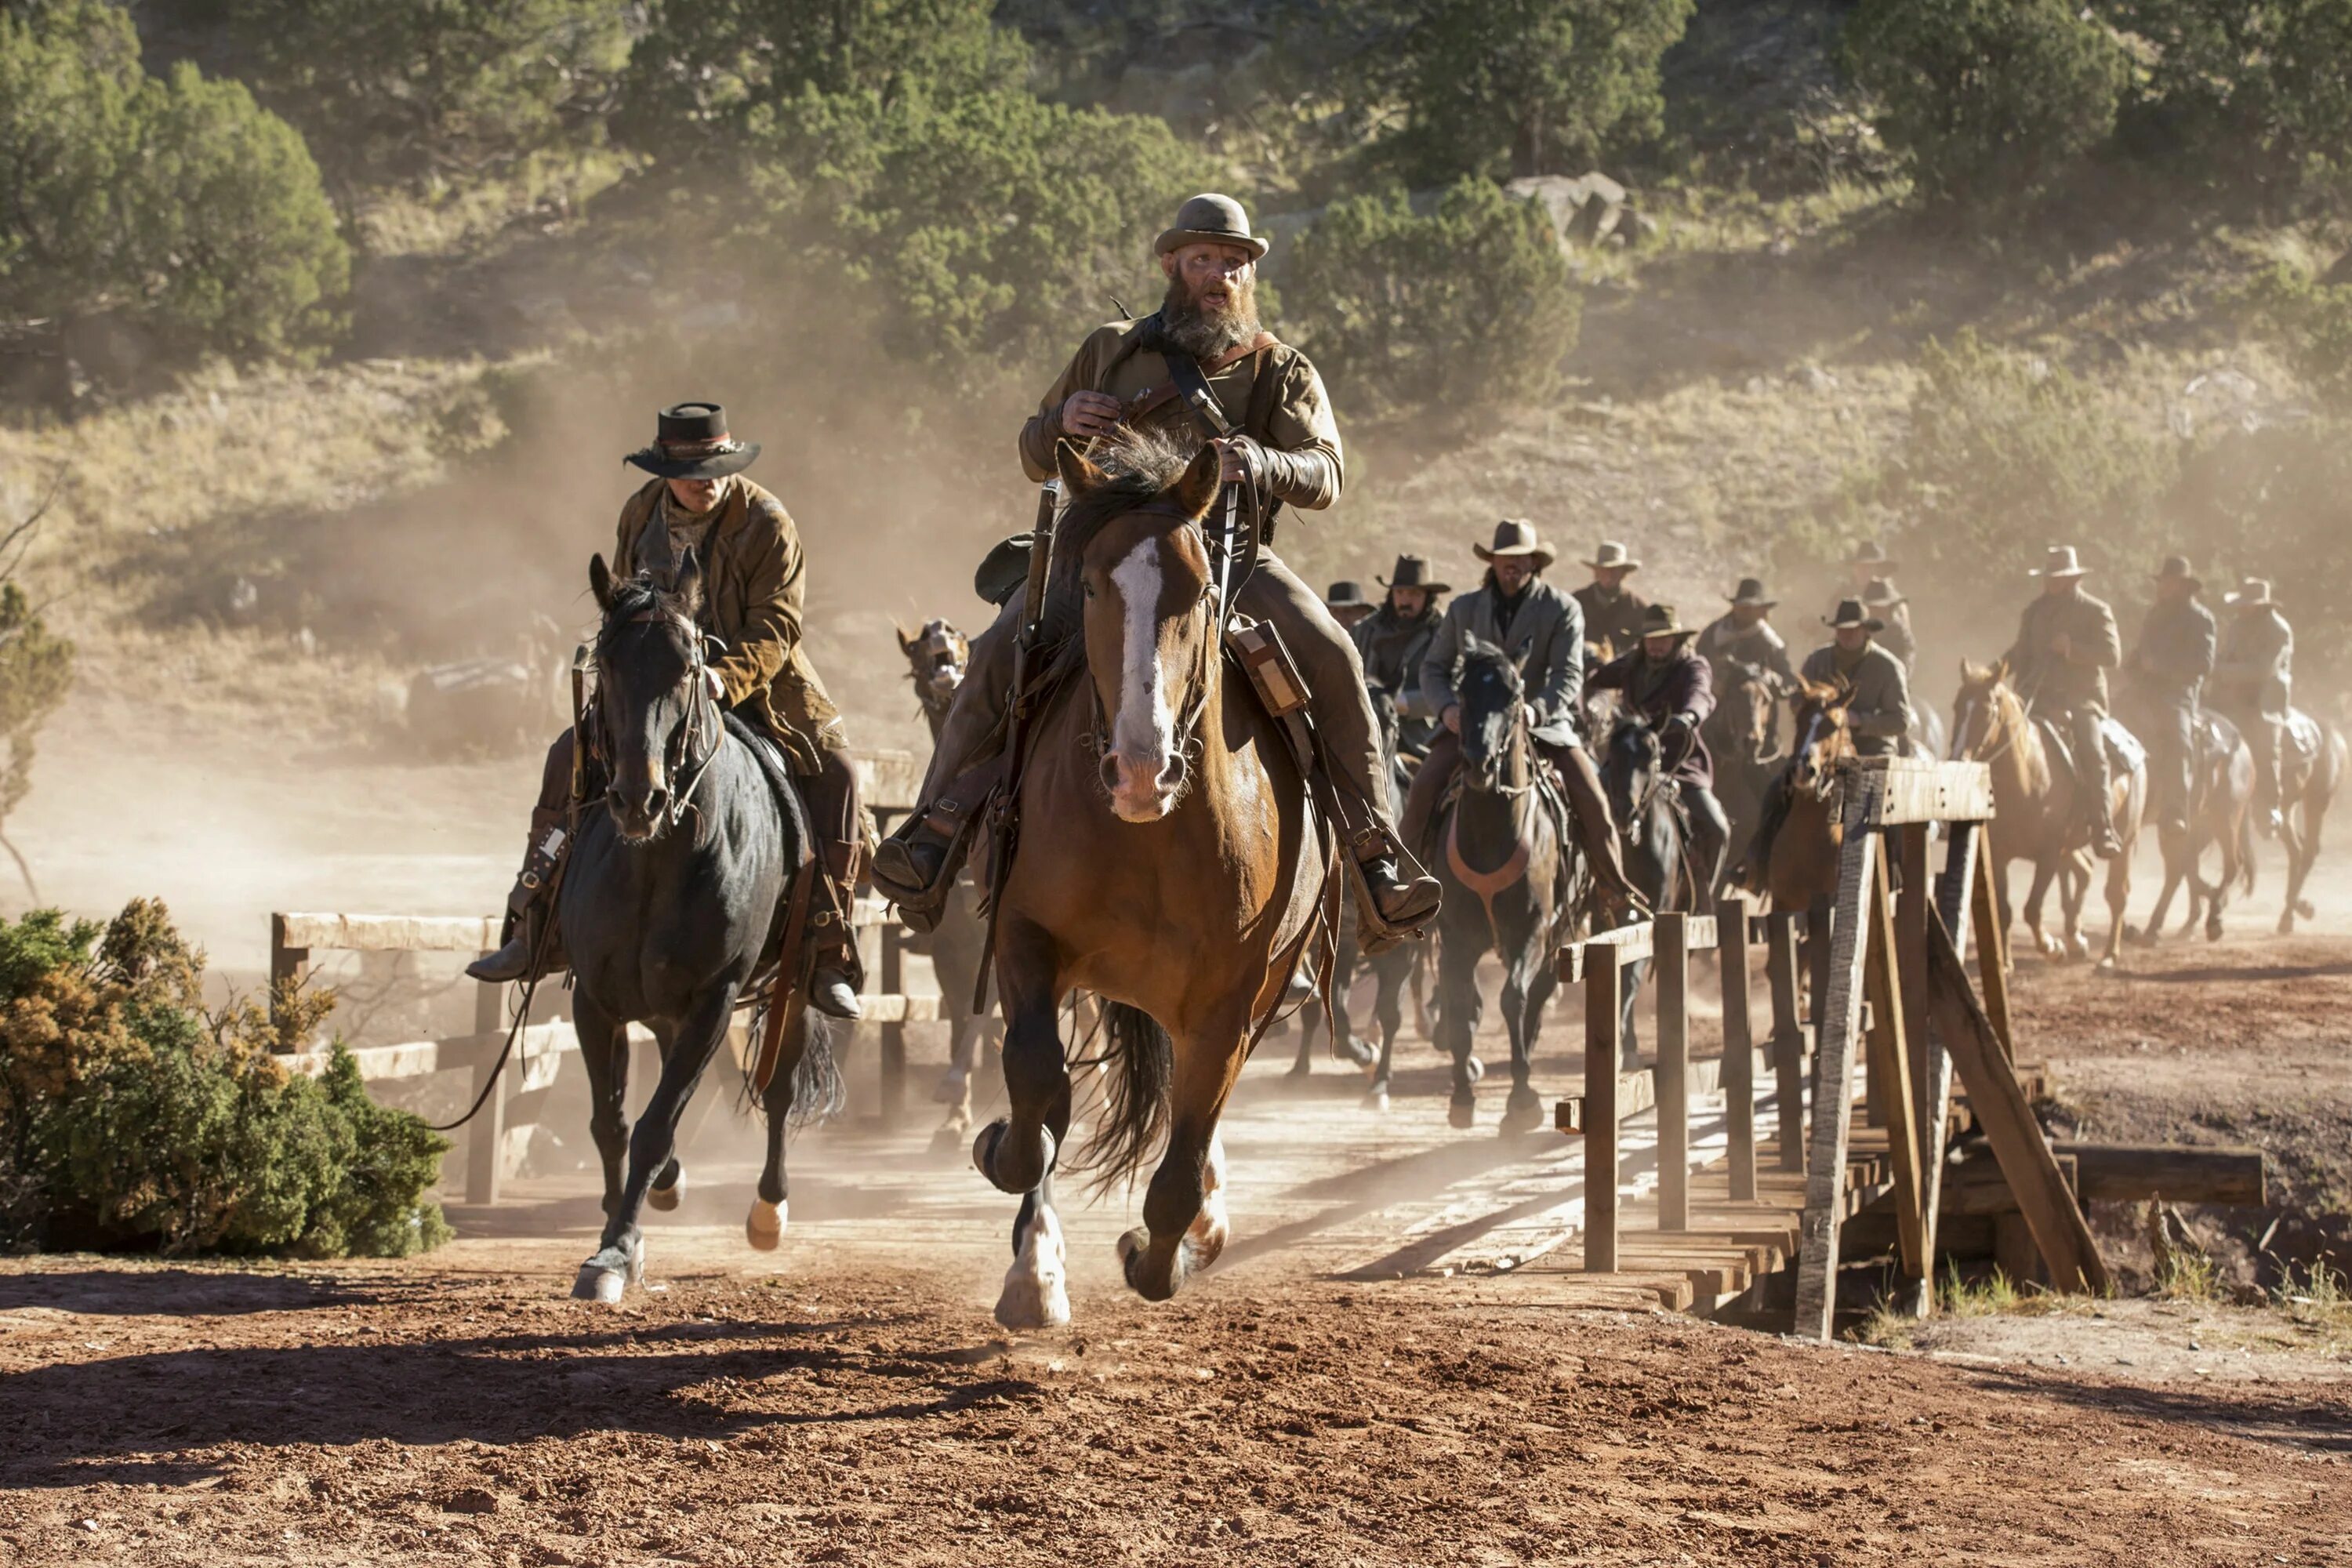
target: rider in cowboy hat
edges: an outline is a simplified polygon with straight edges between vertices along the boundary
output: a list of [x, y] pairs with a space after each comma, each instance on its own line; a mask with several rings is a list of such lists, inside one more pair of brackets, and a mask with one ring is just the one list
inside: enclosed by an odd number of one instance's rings
[[2223, 633], [2214, 682], [2216, 705], [2237, 722], [2253, 752], [2256, 767], [2256, 821], [2266, 836], [2274, 836], [2283, 825], [2280, 792], [2280, 736], [2292, 705], [2293, 630], [2273, 596], [2269, 580], [2246, 578], [2239, 590], [2225, 595], [2224, 605], [2233, 612]]
[[1352, 634], [1355, 627], [1373, 614], [1374, 606], [1364, 597], [1360, 584], [1351, 580], [1343, 580], [1330, 584], [1324, 597], [1325, 607], [1345, 630]]
[[1381, 687], [1399, 711], [1398, 750], [1401, 755], [1419, 758], [1425, 755], [1435, 731], [1435, 715], [1423, 689], [1420, 670], [1441, 618], [1437, 605], [1439, 596], [1450, 591], [1450, 584], [1431, 579], [1424, 557], [1402, 553], [1396, 560], [1391, 578], [1375, 578], [1386, 592], [1380, 607], [1350, 630], [1370, 686]]
[[1502, 647], [1520, 669], [1537, 750], [1556, 768], [1569, 798], [1572, 824], [1603, 901], [1616, 917], [1642, 910], [1642, 900], [1624, 877], [1620, 843], [1597, 773], [1577, 731], [1584, 679], [1582, 613], [1576, 599], [1540, 579], [1540, 573], [1555, 558], [1528, 522], [1507, 519], [1496, 525], [1492, 547], [1473, 546], [1474, 553], [1488, 563], [1485, 584], [1451, 604], [1421, 666], [1423, 699], [1443, 723], [1413, 780], [1402, 816], [1402, 830], [1416, 848], [1424, 844], [1438, 805], [1460, 762], [1458, 679], [1465, 647], [1471, 637]]
[[[1906, 600], [1894, 588], [1893, 578], [1900, 565], [1875, 539], [1859, 540], [1846, 563], [1849, 582], [1832, 602], [1832, 612], [1846, 598], [1859, 599], [1866, 608], [1874, 610], [1886, 626], [1875, 641], [1902, 660], [1908, 670], [1916, 656], [1916, 643]], [[1873, 584], [1879, 584], [1880, 597], [1872, 597]]]
[[2053, 546], [2046, 552], [2044, 564], [2029, 574], [2042, 580], [2042, 591], [2024, 608], [2016, 641], [2005, 657], [2013, 680], [2035, 715], [2060, 723], [2069, 741], [2082, 810], [2090, 826], [2094, 853], [2111, 859], [2122, 849], [2113, 818], [2104, 726], [2108, 713], [2107, 672], [2121, 664], [2120, 640], [2112, 610], [2105, 602], [2083, 593], [2080, 584], [2086, 573], [2073, 546]]
[[[1270, 500], [1257, 520], [1260, 547], [1234, 607], [1274, 628], [1303, 674], [1344, 826], [1369, 933], [1393, 938], [1418, 931], [1436, 913], [1439, 886], [1401, 852], [1391, 824], [1374, 724], [1355, 647], [1318, 598], [1269, 547], [1282, 505], [1320, 510], [1337, 500], [1344, 478], [1339, 436], [1321, 379], [1306, 356], [1261, 329], [1255, 304], [1255, 268], [1269, 241], [1252, 233], [1241, 205], [1225, 195], [1203, 195], [1187, 200], [1155, 245], [1169, 289], [1153, 314], [1097, 328], [1081, 344], [1018, 437], [1020, 460], [1034, 482], [1054, 477], [1057, 442], [1089, 444], [1134, 425], [1217, 446], [1225, 478]], [[1010, 690], [1017, 608], [972, 642], [972, 667], [937, 743], [920, 804], [877, 853], [874, 879], [912, 924], [926, 921], [940, 903], [975, 809], [992, 795]], [[1213, 413], [1180, 395], [1186, 378], [1197, 374]]]
[[2147, 612], [2137, 641], [2123, 665], [2159, 712], [2161, 721], [2146, 738], [2150, 753], [2151, 784], [2160, 828], [2179, 832], [2187, 829], [2194, 789], [2193, 773], [2201, 689], [2215, 670], [2218, 630], [2214, 615], [2196, 597], [2201, 586], [2185, 556], [2168, 556], [2155, 578], [2156, 596]]
[[1627, 578], [1641, 568], [1641, 562], [1632, 556], [1624, 543], [1602, 540], [1594, 556], [1583, 563], [1591, 574], [1591, 581], [1572, 594], [1583, 617], [1583, 637], [1589, 647], [1604, 648], [1612, 658], [1630, 651], [1639, 637], [1646, 602], [1623, 585]]
[[1729, 609], [1701, 631], [1694, 647], [1708, 661], [1715, 687], [1722, 690], [1728, 683], [1730, 665], [1735, 661], [1759, 668], [1777, 679], [1782, 693], [1794, 689], [1795, 679], [1785, 641], [1768, 618], [1778, 601], [1769, 595], [1759, 578], [1743, 577], [1728, 600]]
[[[707, 667], [715, 697], [777, 743], [798, 775], [814, 830], [829, 907], [816, 917], [818, 957], [811, 1002], [835, 1017], [857, 1018], [860, 971], [850, 922], [860, 836], [856, 782], [838, 713], [808, 658], [802, 635], [806, 563], [795, 524], [776, 497], [742, 475], [761, 447], [732, 437], [723, 408], [713, 403], [686, 403], [660, 412], [656, 442], [623, 459], [654, 476], [622, 505], [613, 563], [616, 578], [645, 572], [672, 582], [690, 551], [702, 567], [701, 626], [726, 647]], [[533, 977], [533, 953], [541, 953], [542, 971], [562, 966], [560, 936], [540, 937], [552, 915], [552, 884], [565, 847], [562, 830], [572, 773], [573, 734], [568, 730], [549, 751], [521, 875], [509, 900], [505, 946], [468, 968], [476, 978], [499, 984]]]
[[1658, 731], [1668, 774], [1678, 782], [1690, 823], [1692, 863], [1696, 872], [1702, 909], [1710, 908], [1730, 839], [1727, 817], [1713, 792], [1712, 760], [1699, 731], [1715, 704], [1709, 664], [1689, 646], [1697, 632], [1680, 624], [1672, 605], [1655, 603], [1643, 609], [1638, 644], [1595, 672], [1587, 683], [1591, 689], [1620, 690], [1627, 706]]

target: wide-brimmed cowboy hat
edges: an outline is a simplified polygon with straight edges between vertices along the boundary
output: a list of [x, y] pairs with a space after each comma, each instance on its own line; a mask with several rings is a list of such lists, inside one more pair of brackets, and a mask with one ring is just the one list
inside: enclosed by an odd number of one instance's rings
[[2053, 546], [2046, 549], [2044, 565], [2029, 570], [2029, 575], [2048, 578], [2068, 578], [2087, 575], [2087, 570], [2079, 563], [2076, 550], [2072, 546]]
[[1365, 596], [1360, 584], [1350, 579], [1332, 583], [1327, 591], [1324, 600], [1326, 607], [1334, 611], [1359, 609], [1369, 611], [1374, 607]]
[[1385, 578], [1376, 576], [1375, 580], [1383, 589], [1392, 590], [1402, 588], [1417, 589], [1433, 595], [1451, 591], [1451, 585], [1444, 582], [1428, 580], [1428, 563], [1425, 558], [1412, 554], [1400, 554], [1392, 569], [1393, 576]]
[[1248, 249], [1254, 259], [1264, 258], [1269, 247], [1269, 239], [1252, 234], [1245, 212], [1239, 201], [1221, 194], [1206, 193], [1189, 197], [1181, 206], [1171, 226], [1160, 233], [1155, 243], [1155, 251], [1161, 256], [1190, 244], [1230, 244]]
[[2192, 573], [2189, 560], [2181, 554], [2166, 557], [2154, 579], [2159, 583], [2173, 581], [2186, 582], [2192, 590], [2202, 588], [2202, 581]]
[[705, 479], [725, 477], [744, 469], [759, 456], [761, 445], [735, 440], [730, 435], [724, 408], [716, 403], [688, 402], [662, 410], [658, 416], [656, 442], [628, 455], [624, 460], [662, 479]]
[[2269, 580], [2250, 577], [2243, 580], [2240, 588], [2224, 595], [2224, 605], [2240, 607], [2256, 607], [2273, 605], [2272, 584]]
[[1840, 601], [1833, 615], [1822, 618], [1823, 624], [1834, 631], [1858, 627], [1874, 633], [1885, 630], [1885, 624], [1882, 619], [1867, 615], [1862, 601], [1854, 598], [1846, 598]]
[[1895, 590], [1892, 584], [1885, 577], [1874, 577], [1865, 585], [1861, 597], [1864, 605], [1874, 607], [1889, 607], [1907, 603], [1907, 599]]
[[1640, 570], [1642, 563], [1631, 555], [1625, 545], [1619, 542], [1605, 540], [1600, 542], [1595, 557], [1582, 563], [1594, 570], [1610, 569], [1621, 569], [1629, 572]]
[[1769, 610], [1780, 602], [1769, 595], [1760, 579], [1754, 577], [1744, 577], [1739, 582], [1734, 595], [1728, 596], [1728, 603], [1735, 606], [1749, 606]]
[[1491, 547], [1472, 544], [1473, 553], [1480, 560], [1491, 563], [1498, 557], [1526, 557], [1530, 559], [1533, 570], [1539, 572], [1549, 565], [1556, 557], [1553, 552], [1542, 544], [1532, 524], [1523, 520], [1504, 519], [1496, 523]]
[[1685, 626], [1679, 621], [1675, 608], [1669, 604], [1654, 603], [1644, 607], [1640, 633], [1643, 640], [1653, 637], [1667, 636], [1680, 637], [1695, 636], [1699, 628]]
[[1899, 563], [1889, 555], [1877, 540], [1862, 540], [1857, 542], [1853, 553], [1847, 562], [1848, 565], [1868, 565], [1877, 568], [1883, 574], [1899, 569]]

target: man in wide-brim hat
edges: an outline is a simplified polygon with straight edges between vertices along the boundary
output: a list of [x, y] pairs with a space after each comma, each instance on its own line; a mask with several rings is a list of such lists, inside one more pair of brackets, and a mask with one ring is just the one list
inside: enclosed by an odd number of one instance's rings
[[[803, 629], [806, 562], [795, 524], [777, 498], [741, 474], [761, 449], [734, 437], [719, 404], [683, 403], [659, 412], [655, 441], [624, 459], [654, 477], [623, 502], [612, 564], [615, 579], [646, 573], [671, 587], [689, 556], [700, 569], [698, 623], [724, 646], [705, 668], [714, 695], [726, 708], [776, 742], [798, 778], [809, 811], [829, 905], [814, 919], [817, 960], [811, 1004], [837, 1017], [857, 1017], [860, 972], [850, 920], [862, 840], [856, 782], [839, 714], [807, 657]], [[505, 945], [468, 969], [478, 979], [507, 984], [562, 966], [561, 942], [551, 929], [555, 873], [568, 847], [561, 829], [571, 788], [574, 736], [567, 730], [548, 753], [520, 878], [509, 899]]]
[[1907, 675], [1916, 665], [1916, 645], [1908, 612], [1908, 601], [1885, 576], [1874, 576], [1863, 588], [1859, 597], [1862, 605], [1882, 622], [1874, 642], [1903, 665]]
[[2144, 738], [2148, 745], [2151, 786], [2160, 833], [2185, 834], [2192, 813], [2202, 689], [2216, 668], [2218, 631], [2215, 616], [2197, 597], [2201, 585], [2185, 555], [2166, 557], [2153, 581], [2155, 592], [2137, 641], [2123, 664], [2156, 717]]
[[1374, 579], [1385, 591], [1380, 606], [1349, 632], [1363, 666], [1365, 681], [1375, 703], [1387, 701], [1398, 713], [1397, 746], [1400, 756], [1423, 758], [1433, 736], [1435, 716], [1422, 689], [1420, 669], [1440, 620], [1438, 600], [1451, 586], [1433, 576], [1424, 557], [1405, 552], [1398, 556], [1390, 576]]
[[[1318, 598], [1271, 548], [1281, 508], [1326, 509], [1338, 499], [1345, 477], [1339, 435], [1321, 378], [1306, 356], [1262, 328], [1255, 302], [1255, 265], [1269, 247], [1234, 198], [1208, 192], [1185, 201], [1154, 246], [1168, 289], [1151, 315], [1102, 325], [1088, 334], [1021, 430], [1016, 446], [1024, 472], [1034, 483], [1055, 478], [1061, 442], [1085, 448], [1131, 427], [1220, 450], [1223, 479], [1257, 499], [1255, 563], [1232, 607], [1272, 626], [1303, 674], [1356, 876], [1351, 879], [1369, 938], [1390, 941], [1423, 928], [1437, 910], [1439, 887], [1401, 849], [1391, 821], [1373, 719], [1354, 644]], [[877, 853], [875, 881], [912, 924], [934, 920], [969, 839], [972, 815], [998, 788], [1003, 717], [1009, 706], [1018, 606], [1011, 606], [973, 643], [971, 669], [941, 731], [918, 807]]]
[[1465, 650], [1474, 640], [1501, 647], [1521, 672], [1523, 700], [1531, 712], [1533, 745], [1559, 773], [1568, 798], [1571, 824], [1605, 908], [1618, 919], [1646, 909], [1622, 869], [1622, 851], [1597, 773], [1580, 736], [1585, 639], [1580, 607], [1539, 575], [1554, 558], [1528, 521], [1505, 519], [1496, 525], [1490, 545], [1473, 545], [1473, 552], [1488, 565], [1483, 584], [1450, 604], [1421, 664], [1422, 699], [1441, 722], [1410, 790], [1402, 817], [1402, 832], [1418, 851], [1427, 844], [1440, 803], [1461, 762], [1459, 679]]
[[1701, 731], [1715, 705], [1711, 668], [1691, 645], [1697, 630], [1682, 625], [1672, 605], [1658, 603], [1644, 607], [1637, 645], [1596, 670], [1588, 683], [1589, 689], [1619, 690], [1627, 708], [1642, 716], [1659, 734], [1667, 773], [1677, 782], [1691, 825], [1690, 860], [1704, 910], [1710, 909], [1729, 845], [1729, 821], [1713, 790], [1713, 763]]
[[1754, 667], [1773, 677], [1783, 695], [1796, 684], [1785, 641], [1768, 618], [1779, 601], [1769, 595], [1760, 578], [1750, 576], [1742, 578], [1727, 599], [1728, 609], [1702, 630], [1694, 647], [1709, 663], [1715, 689], [1718, 696], [1728, 688], [1734, 662]]
[[2215, 705], [2237, 723], [2253, 752], [2256, 768], [2256, 821], [2266, 836], [2273, 836], [2282, 828], [2280, 740], [2292, 706], [2293, 627], [2274, 600], [2269, 580], [2248, 577], [2223, 600], [2231, 613], [2221, 634], [2214, 679]]
[[1374, 606], [1366, 597], [1360, 584], [1352, 580], [1342, 580], [1330, 584], [1324, 595], [1325, 607], [1343, 628], [1351, 630], [1373, 613]]
[[1630, 651], [1639, 638], [1645, 601], [1625, 585], [1628, 578], [1641, 569], [1641, 563], [1622, 541], [1601, 540], [1594, 554], [1583, 562], [1591, 579], [1573, 594], [1584, 617], [1583, 636], [1588, 646], [1612, 657]]
[[2077, 791], [2076, 809], [2088, 826], [2092, 849], [2102, 858], [2113, 858], [2122, 849], [2115, 823], [2104, 727], [2109, 710], [2107, 673], [2121, 665], [2120, 639], [2111, 607], [2082, 591], [2081, 581], [2087, 574], [2073, 546], [2053, 544], [2029, 574], [2041, 580], [2043, 590], [2023, 610], [2016, 640], [2006, 657], [2012, 678], [2036, 714], [2059, 724], [2068, 738]]

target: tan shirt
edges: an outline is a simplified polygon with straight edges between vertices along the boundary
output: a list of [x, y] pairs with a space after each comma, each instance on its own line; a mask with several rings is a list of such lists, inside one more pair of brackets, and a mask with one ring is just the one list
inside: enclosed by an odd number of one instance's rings
[[[1244, 425], [1258, 374], [1274, 374], [1283, 378], [1264, 441], [1277, 451], [1326, 454], [1329, 461], [1308, 466], [1309, 485], [1276, 487], [1276, 497], [1288, 505], [1311, 510], [1328, 508], [1339, 498], [1344, 472], [1339, 433], [1320, 376], [1303, 353], [1279, 344], [1207, 377], [1223, 416], [1237, 428]], [[1038, 413], [1024, 425], [1018, 444], [1026, 477], [1039, 483], [1053, 476], [1059, 405], [1076, 390], [1096, 390], [1130, 403], [1170, 380], [1163, 353], [1155, 349], [1130, 350], [1130, 342], [1140, 327], [1140, 320], [1109, 323], [1091, 332], [1041, 400]], [[1145, 422], [1150, 428], [1199, 435], [1199, 422], [1176, 400], [1155, 411]]]

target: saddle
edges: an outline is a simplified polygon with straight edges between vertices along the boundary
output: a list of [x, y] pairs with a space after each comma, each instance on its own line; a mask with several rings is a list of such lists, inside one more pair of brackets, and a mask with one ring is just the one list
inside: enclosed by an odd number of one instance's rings
[[[2110, 715], [2101, 720], [2101, 732], [2112, 774], [2132, 771], [2145, 765], [2147, 752], [2138, 739]], [[2072, 779], [2078, 776], [2070, 737], [2064, 727], [2050, 717], [2037, 714], [2033, 717], [2054, 770]]]

